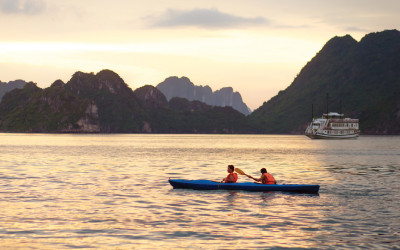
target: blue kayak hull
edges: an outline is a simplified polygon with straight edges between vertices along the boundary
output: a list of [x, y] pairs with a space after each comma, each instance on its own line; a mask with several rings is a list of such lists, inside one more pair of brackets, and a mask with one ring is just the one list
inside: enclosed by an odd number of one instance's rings
[[198, 190], [215, 190], [219, 189], [232, 190], [260, 191], [275, 191], [290, 192], [313, 193], [318, 193], [319, 189], [319, 185], [290, 184], [260, 184], [251, 182], [231, 183], [221, 183], [208, 180], [196, 180], [174, 179], [170, 179], [169, 181], [173, 188], [193, 189]]

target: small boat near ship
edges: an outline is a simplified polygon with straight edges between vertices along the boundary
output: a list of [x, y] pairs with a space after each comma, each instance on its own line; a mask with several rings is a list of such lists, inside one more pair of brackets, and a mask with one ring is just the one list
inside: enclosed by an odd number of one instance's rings
[[312, 139], [346, 139], [357, 138], [360, 132], [359, 127], [359, 120], [350, 118], [344, 118], [344, 115], [339, 113], [334, 112], [330, 112], [324, 115], [320, 118], [313, 118], [312, 122], [308, 126], [305, 132], [305, 135]]
[[277, 191], [286, 192], [309, 193], [318, 193], [320, 186], [318, 185], [296, 184], [263, 184], [250, 182], [228, 183], [221, 183], [209, 180], [196, 180], [174, 179], [169, 179], [169, 183], [173, 186], [174, 189], [182, 188], [181, 189], [207, 190], [217, 190], [221, 189], [226, 190], [233, 190], [256, 191]]

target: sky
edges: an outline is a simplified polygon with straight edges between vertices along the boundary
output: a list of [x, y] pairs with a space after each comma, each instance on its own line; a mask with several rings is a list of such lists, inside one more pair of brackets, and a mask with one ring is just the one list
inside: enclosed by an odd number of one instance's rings
[[348, 34], [359, 41], [365, 34], [391, 29], [400, 29], [400, 0], [338, 0], [332, 1], [310, 0], [170, 0], [161, 1], [151, 0], [141, 1], [133, 0], [0, 0], [0, 81], [5, 82], [19, 79], [36, 82], [40, 88], [46, 88], [59, 78], [66, 83], [76, 71], [91, 73], [109, 69], [117, 73], [133, 90], [147, 84], [155, 86], [169, 76], [187, 77], [196, 85], [208, 85], [214, 90], [230, 86], [241, 94], [244, 101], [251, 109], [255, 109], [289, 86], [300, 71], [331, 38]]

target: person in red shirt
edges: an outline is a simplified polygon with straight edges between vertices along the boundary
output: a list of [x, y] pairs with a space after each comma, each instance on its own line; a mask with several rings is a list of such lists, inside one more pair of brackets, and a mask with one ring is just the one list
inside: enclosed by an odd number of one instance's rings
[[260, 178], [255, 178], [251, 176], [246, 174], [247, 177], [251, 178], [257, 182], [261, 182], [263, 184], [276, 184], [276, 181], [273, 176], [269, 173], [267, 171], [265, 168], [262, 168], [260, 171], [262, 175], [261, 176]]
[[237, 172], [236, 174], [234, 171], [234, 166], [232, 165], [228, 165], [227, 170], [228, 174], [229, 173], [227, 177], [222, 180], [223, 182], [228, 183], [236, 183], [236, 182], [238, 178]]

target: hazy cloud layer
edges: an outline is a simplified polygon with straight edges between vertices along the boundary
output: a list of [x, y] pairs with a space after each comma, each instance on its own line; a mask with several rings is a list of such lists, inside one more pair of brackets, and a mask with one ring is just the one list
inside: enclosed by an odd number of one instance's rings
[[251, 18], [242, 17], [220, 12], [219, 10], [215, 9], [196, 9], [185, 11], [177, 10], [173, 9], [169, 9], [159, 18], [153, 20], [152, 27], [172, 27], [191, 26], [203, 28], [231, 28], [264, 24], [268, 24], [270, 22], [266, 19], [261, 17]]
[[42, 0], [0, 0], [0, 12], [8, 14], [22, 14], [33, 15], [38, 14], [44, 11], [45, 7], [46, 6], [44, 1]]

